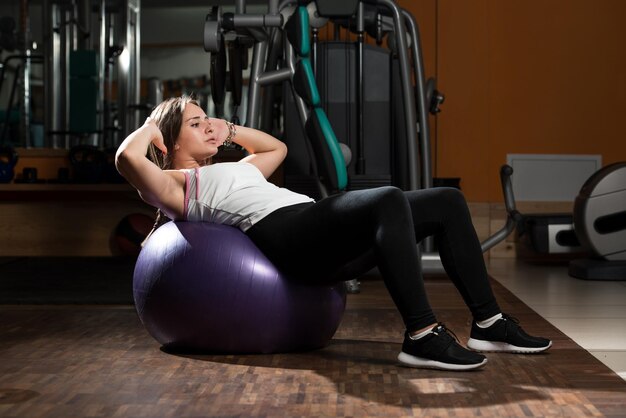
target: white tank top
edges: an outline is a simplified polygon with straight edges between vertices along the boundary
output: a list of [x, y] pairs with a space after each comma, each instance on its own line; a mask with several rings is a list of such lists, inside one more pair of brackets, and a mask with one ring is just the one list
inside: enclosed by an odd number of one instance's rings
[[296, 204], [315, 201], [311, 198], [277, 186], [267, 181], [257, 167], [249, 163], [241, 162], [232, 163], [218, 163], [197, 168], [181, 170], [185, 175], [185, 188], [184, 219], [190, 221], [203, 221], [229, 225], [237, 227], [244, 232], [256, 223], [272, 212], [280, 208]]

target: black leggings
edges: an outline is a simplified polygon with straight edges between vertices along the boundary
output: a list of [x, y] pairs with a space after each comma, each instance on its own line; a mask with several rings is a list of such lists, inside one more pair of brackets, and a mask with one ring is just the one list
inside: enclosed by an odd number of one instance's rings
[[419, 330], [437, 321], [428, 301], [421, 272], [419, 251], [416, 244], [428, 236], [434, 235], [445, 271], [454, 283], [476, 320], [484, 320], [500, 312], [490, 286], [478, 238], [474, 229], [466, 202], [461, 192], [452, 188], [437, 188], [405, 192], [395, 187], [382, 187], [374, 189], [351, 191], [324, 199], [318, 202], [291, 206], [273, 212], [248, 230], [247, 234], [275, 265], [291, 277], [315, 283], [329, 282], [353, 279], [377, 265], [388, 290], [404, 321], [408, 331]]

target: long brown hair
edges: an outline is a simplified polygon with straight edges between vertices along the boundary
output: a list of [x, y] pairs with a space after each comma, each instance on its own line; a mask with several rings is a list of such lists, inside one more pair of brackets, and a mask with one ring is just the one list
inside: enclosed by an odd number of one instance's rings
[[[165, 100], [154, 108], [150, 116], [156, 123], [163, 136], [164, 142], [168, 152], [165, 156], [155, 145], [151, 143], [148, 150], [148, 158], [163, 170], [172, 169], [173, 162], [175, 154], [175, 144], [181, 130], [183, 119], [183, 113], [187, 104], [193, 104], [200, 107], [199, 102], [192, 96], [184, 95], [179, 97], [175, 97]], [[157, 209], [155, 222], [153, 228], [144, 241], [144, 244], [155, 230], [162, 225], [170, 220], [160, 209]], [[211, 164], [211, 159], [209, 158], [204, 161], [204, 165]]]
[[[183, 113], [187, 104], [190, 103], [200, 107], [200, 103], [191, 96], [184, 95], [179, 97], [175, 97], [165, 100], [154, 108], [150, 116], [156, 123], [163, 136], [164, 143], [168, 151], [165, 156], [154, 144], [150, 144], [148, 152], [149, 158], [157, 165], [164, 170], [171, 169], [175, 153], [174, 146], [181, 130], [183, 119]], [[211, 162], [205, 160], [205, 164]]]

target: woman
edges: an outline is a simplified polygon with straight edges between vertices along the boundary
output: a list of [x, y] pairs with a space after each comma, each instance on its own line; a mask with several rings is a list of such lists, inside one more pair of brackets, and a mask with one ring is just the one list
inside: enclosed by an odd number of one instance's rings
[[[117, 150], [116, 165], [120, 173], [137, 189], [143, 200], [155, 207], [169, 219], [216, 222], [240, 227], [281, 270], [299, 280], [315, 282], [323, 278], [330, 280], [348, 280], [354, 265], [379, 268], [386, 286], [406, 325], [405, 339], [398, 359], [403, 365], [451, 370], [470, 370], [484, 366], [488, 359], [478, 351], [534, 353], [549, 349], [551, 341], [526, 334], [514, 318], [502, 314], [490, 287], [480, 247], [465, 200], [459, 190], [443, 188], [404, 192], [392, 186], [343, 193], [315, 202], [310, 198], [276, 186], [266, 180], [284, 160], [287, 150], [282, 142], [265, 133], [217, 119], [209, 119], [198, 103], [188, 97], [168, 99], [157, 107], [145, 124], [127, 137]], [[420, 269], [416, 243], [433, 234], [438, 242], [443, 265], [474, 316], [468, 349], [461, 346], [442, 324], [438, 323], [428, 301]], [[209, 164], [224, 142], [236, 142], [250, 153], [238, 163]], [[153, 162], [145, 156], [150, 149]]]

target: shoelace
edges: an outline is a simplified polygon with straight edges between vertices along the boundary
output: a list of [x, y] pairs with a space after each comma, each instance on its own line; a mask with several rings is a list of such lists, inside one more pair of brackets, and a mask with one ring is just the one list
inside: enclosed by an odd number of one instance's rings
[[518, 325], [519, 325], [520, 321], [515, 317], [503, 313], [502, 315], [504, 320], [509, 320], [514, 323]]
[[508, 338], [509, 334], [512, 333], [518, 333], [522, 330], [519, 324], [520, 320], [515, 317], [506, 314], [502, 314], [505, 321], [505, 326], [504, 330], [505, 334], [505, 338]]
[[438, 323], [438, 324], [432, 331], [434, 334], [439, 335], [439, 331], [441, 328], [441, 331], [453, 337], [456, 342], [460, 344], [459, 339], [453, 331], [449, 329], [442, 323]]

